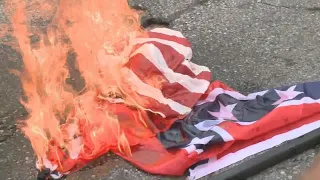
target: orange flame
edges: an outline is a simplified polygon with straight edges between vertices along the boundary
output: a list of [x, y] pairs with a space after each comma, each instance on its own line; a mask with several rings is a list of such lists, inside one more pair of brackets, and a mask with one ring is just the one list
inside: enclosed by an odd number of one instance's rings
[[[148, 125], [144, 122], [147, 118], [141, 104], [146, 103], [143, 99], [138, 98], [136, 94], [130, 87], [130, 83], [126, 81], [125, 72], [121, 69], [127, 61], [133, 48], [132, 42], [135, 37], [146, 36], [146, 32], [140, 27], [139, 14], [130, 8], [126, 0], [62, 0], [58, 5], [55, 15], [45, 33], [40, 35], [40, 40], [36, 49], [31, 45], [29, 37], [33, 30], [30, 24], [30, 12], [25, 9], [37, 7], [40, 14], [48, 19], [48, 14], [55, 12], [55, 7], [43, 0], [25, 1], [14, 0], [10, 2], [10, 7], [15, 6], [15, 10], [12, 17], [13, 34], [17, 39], [23, 56], [24, 68], [20, 75], [23, 87], [27, 100], [22, 101], [23, 105], [29, 110], [29, 117], [23, 124], [22, 130], [29, 139], [41, 165], [45, 163], [48, 159], [58, 164], [60, 170], [65, 172], [70, 169], [63, 161], [64, 157], [61, 153], [66, 154], [72, 160], [79, 158], [88, 159], [95, 157], [111, 147], [118, 147], [120, 152], [130, 155], [130, 145], [137, 144], [137, 139], [128, 139], [127, 134], [134, 134], [138, 137], [145, 137], [154, 135], [151, 131], [140, 127]], [[66, 80], [69, 76], [69, 71], [66, 66], [67, 54], [71, 47], [77, 55], [77, 64], [80, 72], [86, 83], [85, 89], [80, 93], [76, 93], [67, 85]], [[127, 117], [119, 118], [117, 112], [126, 111], [127, 106], [134, 107], [135, 112], [131, 118]], [[121, 99], [126, 106], [109, 103], [108, 99]], [[138, 130], [134, 132], [135, 125]]]

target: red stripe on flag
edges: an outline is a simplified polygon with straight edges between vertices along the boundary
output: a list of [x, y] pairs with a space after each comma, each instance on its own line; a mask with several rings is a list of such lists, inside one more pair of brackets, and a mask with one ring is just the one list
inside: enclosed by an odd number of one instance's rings
[[134, 72], [143, 82], [161, 90], [164, 96], [165, 97], [174, 101], [178, 103], [191, 108], [198, 100], [202, 95], [201, 93], [195, 93], [191, 92], [184, 87], [180, 84], [176, 82], [174, 83], [170, 83], [166, 77], [146, 58], [141, 54], [138, 54], [133, 57], [129, 59], [131, 60], [127, 63], [127, 67], [133, 70]]
[[155, 41], [151, 41], [148, 43], [152, 43], [155, 46], [160, 50], [163, 57], [166, 62], [167, 66], [171, 69], [173, 70], [177, 68], [184, 60], [185, 56], [174, 49], [174, 48], [168, 45], [163, 44]]
[[181, 64], [176, 68], [174, 70], [175, 72], [187, 75], [193, 78], [201, 79], [209, 81], [211, 80], [212, 73], [209, 71], [203, 71], [197, 75], [189, 69], [186, 65]]
[[161, 39], [175, 42], [187, 47], [191, 47], [191, 45], [189, 41], [185, 38], [177, 37], [178, 36], [173, 36], [162, 33], [152, 32], [148, 32], [149, 39], [150, 38], [157, 38]]
[[[144, 46], [146, 44], [152, 44], [158, 48], [160, 50], [164, 60], [166, 61], [166, 65], [171, 69], [175, 69], [177, 67], [182, 63], [184, 59], [184, 55], [181, 54], [175, 50], [175, 49], [168, 45], [162, 44], [158, 42], [152, 41], [147, 41], [149, 42], [138, 44], [137, 43], [134, 47], [134, 49], [131, 54], [133, 54], [139, 49], [144, 47], [141, 46]], [[147, 53], [151, 53], [153, 52], [149, 52]], [[131, 57], [130, 60], [128, 61], [131, 61]]]

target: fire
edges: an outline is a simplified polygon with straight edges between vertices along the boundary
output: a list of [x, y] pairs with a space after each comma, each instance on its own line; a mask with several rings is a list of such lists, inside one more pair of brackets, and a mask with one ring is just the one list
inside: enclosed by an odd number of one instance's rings
[[[28, 120], [21, 121], [23, 132], [30, 141], [38, 159], [38, 164], [40, 168], [44, 166], [48, 167], [50, 163], [61, 172], [66, 172], [72, 169], [73, 165], [79, 161], [86, 161], [98, 156], [112, 148], [118, 148], [121, 153], [131, 155], [130, 146], [135, 145], [144, 138], [155, 135], [147, 126], [148, 120], [144, 104], [149, 103], [137, 96], [136, 89], [131, 87], [132, 83], [127, 78], [128, 70], [125, 66], [134, 47], [132, 43], [136, 37], [143, 37], [148, 35], [140, 26], [139, 13], [130, 8], [126, 0], [61, 0], [57, 7], [43, 0], [26, 1], [10, 0], [10, 8], [14, 9], [12, 21], [13, 34], [18, 41], [23, 58], [24, 70], [19, 73], [26, 98], [21, 101], [29, 112]], [[67, 55], [71, 49], [76, 53], [77, 66], [86, 84], [82, 92], [77, 92], [65, 82], [70, 75], [69, 70], [66, 65]], [[54, 14], [52, 22], [41, 35], [30, 26], [30, 18], [35, 7], [37, 12], [48, 19], [50, 12]], [[35, 47], [30, 42], [29, 37], [34, 33], [39, 34], [40, 40]]]

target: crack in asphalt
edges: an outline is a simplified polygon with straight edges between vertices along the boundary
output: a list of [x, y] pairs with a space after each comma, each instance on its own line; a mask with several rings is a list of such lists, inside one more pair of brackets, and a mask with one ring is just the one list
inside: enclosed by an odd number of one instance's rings
[[[179, 18], [184, 14], [187, 12], [191, 11], [198, 6], [202, 6], [206, 4], [205, 3], [209, 2], [211, 0], [198, 0], [192, 3], [187, 7], [174, 13], [167, 18], [167, 22], [169, 22], [170, 23]], [[215, 0], [218, 1], [220, 0]]]
[[[156, 25], [169, 26], [174, 20], [178, 19], [184, 14], [187, 12], [189, 12], [193, 11], [196, 7], [200, 6], [204, 6], [206, 3], [210, 1], [211, 0], [196, 0], [196, 1], [188, 5], [187, 7], [173, 13], [166, 18], [162, 17], [151, 17], [147, 15], [145, 15], [147, 16], [142, 18], [142, 26], [146, 28], [147, 27], [152, 25]], [[147, 8], [144, 8], [137, 5], [132, 6], [134, 9], [146, 12], [148, 11]], [[214, 2], [217, 2], [222, 0], [214, 0]]]
[[306, 11], [313, 12], [319, 12], [320, 14], [320, 7], [304, 7], [294, 6], [290, 6], [278, 5], [266, 2], [260, 0], [260, 1], [258, 0], [257, 3], [257, 4], [261, 4], [277, 8], [282, 8], [296, 10]]

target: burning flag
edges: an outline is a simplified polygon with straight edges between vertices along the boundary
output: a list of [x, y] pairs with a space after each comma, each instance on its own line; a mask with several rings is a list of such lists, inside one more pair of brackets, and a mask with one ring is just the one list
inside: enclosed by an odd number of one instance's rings
[[[37, 168], [41, 171], [48, 171], [53, 178], [58, 178], [75, 171], [84, 166], [90, 161], [110, 151], [122, 157], [141, 169], [154, 174], [181, 176], [189, 168], [191, 179], [196, 179], [225, 167], [252, 155], [303, 135], [320, 127], [318, 112], [320, 94], [315, 89], [320, 88], [320, 83], [307, 83], [263, 91], [245, 96], [218, 81], [210, 84], [211, 72], [207, 67], [197, 65], [191, 62], [192, 52], [190, 43], [180, 32], [166, 28], [157, 28], [146, 31], [140, 27], [139, 14], [131, 9], [125, 0], [100, 0], [60, 1], [54, 17], [45, 32], [39, 32], [39, 43], [31, 46], [29, 38], [32, 31], [28, 17], [30, 12], [25, 10], [34, 3], [38, 5], [40, 12], [54, 8], [45, 2], [37, 1], [28, 2], [15, 0], [10, 2], [15, 11], [12, 16], [13, 32], [18, 41], [23, 58], [24, 68], [23, 72], [15, 72], [21, 79], [25, 95], [22, 102], [29, 112], [29, 118], [20, 122], [22, 131], [30, 141], [37, 157]], [[67, 55], [70, 50], [74, 51], [79, 72], [85, 81], [85, 85], [81, 91], [76, 91], [65, 82], [70, 75], [66, 65]]]

